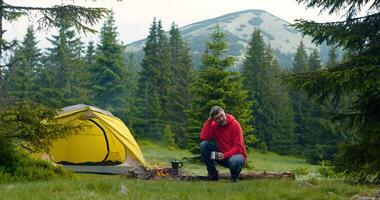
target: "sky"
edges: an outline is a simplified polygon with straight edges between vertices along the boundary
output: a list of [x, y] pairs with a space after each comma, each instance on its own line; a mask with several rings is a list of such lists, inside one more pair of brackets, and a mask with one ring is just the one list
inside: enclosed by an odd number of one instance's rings
[[[304, 5], [300, 5], [294, 0], [185, 0], [124, 0], [120, 1], [114, 0], [99, 0], [95, 1], [89, 0], [47, 0], [5, 0], [5, 2], [11, 2], [12, 5], [35, 6], [43, 7], [60, 4], [72, 4], [89, 7], [105, 7], [113, 10], [119, 34], [119, 40], [127, 44], [146, 37], [154, 17], [162, 20], [164, 29], [168, 30], [173, 21], [180, 26], [179, 27], [200, 21], [221, 16], [229, 13], [252, 9], [259, 9], [264, 10], [291, 23], [296, 19], [304, 19], [322, 22], [339, 20], [341, 16], [335, 15], [328, 15], [328, 13], [321, 13], [316, 9], [306, 9]], [[15, 39], [22, 40], [26, 32], [27, 26], [33, 23], [33, 18], [29, 19], [25, 18], [11, 24], [5, 24], [6, 33], [5, 34], [5, 39]], [[50, 37], [53, 31], [41, 31], [37, 32], [38, 39], [43, 47], [47, 45], [46, 37]], [[82, 35], [82, 40], [85, 42], [98, 40], [98, 34]], [[101, 23], [95, 27], [95, 29], [100, 30]]]

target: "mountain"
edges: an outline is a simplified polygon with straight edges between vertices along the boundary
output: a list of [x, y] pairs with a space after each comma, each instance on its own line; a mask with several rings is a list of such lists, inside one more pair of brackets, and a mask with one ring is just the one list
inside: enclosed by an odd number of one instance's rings
[[[278, 61], [282, 68], [292, 68], [292, 58], [301, 40], [303, 40], [307, 52], [310, 53], [314, 48], [318, 48], [320, 52], [322, 60], [326, 62], [329, 48], [325, 45], [317, 46], [311, 42], [311, 37], [306, 37], [302, 38], [301, 33], [289, 25], [290, 23], [263, 10], [247, 10], [228, 14], [222, 16], [194, 23], [186, 26], [180, 27], [180, 30], [185, 41], [189, 43], [193, 54], [193, 62], [196, 69], [201, 65], [201, 56], [204, 50], [205, 42], [209, 40], [209, 35], [218, 23], [226, 33], [229, 44], [229, 50], [227, 54], [234, 56], [238, 59], [235, 67], [239, 67], [244, 57], [248, 42], [254, 29], [257, 28], [261, 30], [265, 42], [270, 45]], [[142, 49], [145, 44], [145, 38], [127, 45], [126, 53], [134, 52], [137, 59], [141, 61], [143, 54]]]

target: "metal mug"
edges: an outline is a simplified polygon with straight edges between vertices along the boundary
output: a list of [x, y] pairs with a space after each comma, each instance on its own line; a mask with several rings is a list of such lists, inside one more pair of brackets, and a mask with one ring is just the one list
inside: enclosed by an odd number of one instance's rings
[[171, 160], [172, 169], [177, 170], [183, 166], [183, 162], [177, 160], [173, 160], [172, 162]]
[[217, 152], [216, 151], [212, 151], [210, 157], [211, 160], [216, 160], [216, 156]]

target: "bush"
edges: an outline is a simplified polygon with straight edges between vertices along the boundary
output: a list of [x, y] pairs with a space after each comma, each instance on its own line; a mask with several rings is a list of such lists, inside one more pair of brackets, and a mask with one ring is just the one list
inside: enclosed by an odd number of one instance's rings
[[268, 153], [268, 148], [265, 142], [260, 142], [259, 146], [258, 147], [261, 153], [266, 154]]
[[[75, 128], [53, 123], [54, 119], [55, 111], [37, 103], [26, 101], [13, 103], [15, 104], [0, 108], [0, 181], [4, 182], [9, 181], [24, 181], [49, 180], [58, 177], [72, 177], [72, 173], [65, 170], [60, 166], [57, 166], [50, 162], [46, 161], [32, 159], [26, 152], [31, 153], [41, 151], [46, 151], [54, 139], [64, 137], [66, 133]], [[44, 120], [45, 123], [40, 123]]]
[[13, 158], [15, 158], [9, 165], [0, 167], [0, 182], [19, 181], [41, 181], [50, 180], [61, 177], [66, 178], [73, 178], [73, 173], [65, 169], [61, 165], [56, 165], [49, 161], [33, 159], [27, 155], [18, 152]]
[[320, 168], [318, 168], [318, 171], [321, 176], [325, 178], [335, 178], [335, 173], [333, 169], [333, 167], [328, 166], [323, 163], [325, 162], [322, 162], [322, 164]]
[[12, 180], [12, 176], [8, 173], [6, 173], [4, 168], [0, 168], [0, 183], [4, 183], [8, 182]]
[[291, 171], [297, 176], [305, 176], [309, 175], [309, 173], [308, 168], [304, 167], [301, 167], [297, 168]]

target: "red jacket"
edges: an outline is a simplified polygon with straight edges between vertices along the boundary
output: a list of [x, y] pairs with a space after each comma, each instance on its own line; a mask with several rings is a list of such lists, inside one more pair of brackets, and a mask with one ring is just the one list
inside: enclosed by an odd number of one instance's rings
[[247, 155], [243, 137], [242, 129], [238, 121], [230, 114], [226, 114], [226, 126], [220, 126], [215, 122], [213, 120], [209, 119], [205, 122], [203, 127], [201, 131], [200, 137], [201, 141], [206, 141], [210, 140], [215, 139], [219, 150], [224, 154], [224, 158], [226, 159], [236, 154], [242, 154], [247, 163]]

